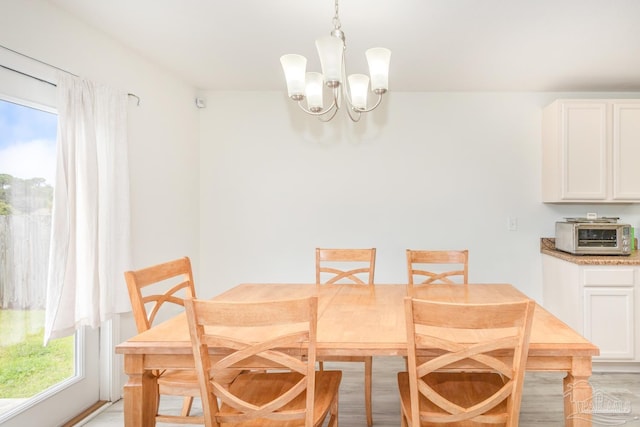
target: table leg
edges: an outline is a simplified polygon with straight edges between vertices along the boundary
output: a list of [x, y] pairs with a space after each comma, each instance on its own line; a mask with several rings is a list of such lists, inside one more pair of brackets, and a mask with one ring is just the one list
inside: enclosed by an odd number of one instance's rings
[[155, 427], [155, 415], [157, 411], [158, 400], [157, 389], [157, 383], [155, 375], [150, 371], [144, 370], [144, 355], [126, 354], [124, 357], [124, 367], [125, 373], [129, 376], [128, 381], [124, 386], [124, 427]]
[[593, 392], [589, 381], [592, 371], [591, 357], [574, 357], [572, 360], [572, 368], [564, 379], [563, 384], [565, 426], [575, 427], [592, 426], [592, 420], [591, 413]]

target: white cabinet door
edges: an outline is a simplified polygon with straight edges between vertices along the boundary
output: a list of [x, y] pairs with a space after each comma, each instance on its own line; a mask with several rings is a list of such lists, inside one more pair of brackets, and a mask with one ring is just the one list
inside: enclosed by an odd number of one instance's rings
[[607, 119], [607, 103], [580, 103], [562, 103], [561, 108], [560, 146], [561, 170], [561, 199], [566, 200], [603, 200], [607, 198], [609, 141], [607, 137], [608, 132]]
[[583, 320], [584, 322], [583, 335], [600, 348], [600, 355], [593, 360], [628, 360], [636, 360], [635, 347], [636, 340], [634, 323], [635, 295], [635, 286], [638, 269], [631, 266], [605, 267], [592, 266], [583, 267], [582, 281], [584, 312]]
[[640, 101], [604, 99], [598, 100], [565, 100], [556, 101], [543, 110], [542, 189], [543, 201], [553, 203], [561, 202], [570, 203], [590, 202], [607, 203], [619, 203], [640, 202], [640, 169], [637, 165], [640, 160]]
[[584, 336], [600, 348], [600, 355], [594, 360], [635, 360], [634, 329], [634, 315], [633, 311], [634, 291], [633, 287], [584, 287]]
[[613, 158], [613, 193], [612, 198], [616, 200], [640, 200], [640, 102], [620, 102], [613, 105], [613, 131], [612, 136]]

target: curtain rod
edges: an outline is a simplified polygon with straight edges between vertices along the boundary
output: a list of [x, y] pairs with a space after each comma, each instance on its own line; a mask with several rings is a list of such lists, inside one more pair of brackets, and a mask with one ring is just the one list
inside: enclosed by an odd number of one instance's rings
[[[79, 76], [66, 70], [27, 55], [7, 47], [0, 44], [0, 47], [19, 55], [42, 64], [58, 70], [76, 77], [80, 77]], [[10, 71], [15, 72], [24, 76], [34, 79], [43, 83], [51, 85], [57, 88], [57, 84], [49, 81], [15, 69], [9, 67], [4, 65], [0, 64], [0, 67]], [[136, 98], [138, 107], [141, 101], [140, 97], [133, 93], [127, 93], [128, 96]]]

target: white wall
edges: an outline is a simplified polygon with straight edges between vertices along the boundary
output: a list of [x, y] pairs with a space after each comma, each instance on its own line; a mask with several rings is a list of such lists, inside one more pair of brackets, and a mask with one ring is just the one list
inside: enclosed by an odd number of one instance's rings
[[[625, 97], [633, 94], [487, 93], [389, 93], [383, 108], [356, 125], [346, 120], [323, 124], [297, 110], [295, 104], [287, 99], [284, 91], [275, 93], [205, 93], [208, 107], [201, 111], [201, 136], [200, 159], [201, 247], [200, 294], [213, 295], [240, 282], [265, 281], [313, 282], [314, 278], [314, 247], [377, 247], [376, 278], [381, 283], [398, 283], [406, 281], [405, 249], [470, 249], [470, 281], [474, 282], [509, 282], [537, 300], [542, 302], [540, 237], [553, 237], [555, 220], [595, 211], [602, 215], [618, 215], [635, 225], [640, 225], [640, 208], [632, 205], [612, 206], [545, 205], [541, 203], [541, 108], [557, 97]], [[507, 231], [507, 217], [518, 219], [518, 231]]]
[[[76, 74], [139, 95], [142, 101], [138, 108], [132, 97], [129, 110], [129, 132], [134, 266], [140, 267], [166, 258], [188, 254], [197, 260], [198, 242], [198, 113], [194, 104], [195, 90], [190, 85], [93, 29], [77, 21], [73, 17], [43, 1], [29, 0], [2, 0], [0, 14], [0, 44]], [[35, 64], [49, 79], [55, 78], [51, 68]], [[33, 84], [33, 80], [24, 77], [25, 84]], [[5, 57], [13, 55], [0, 48]], [[30, 62], [16, 56], [16, 61]]]
[[[137, 268], [188, 254], [192, 259], [196, 276], [199, 263], [198, 139], [198, 112], [194, 102], [195, 92], [192, 86], [93, 29], [81, 23], [66, 13], [41, 0], [0, 0], [0, 44], [73, 73], [137, 95], [141, 98], [140, 107], [131, 99], [129, 111], [129, 158], [131, 175], [132, 235], [133, 267]], [[0, 49], [0, 62], [54, 81], [55, 77], [53, 69]], [[135, 326], [131, 315], [125, 315], [121, 324], [121, 338], [125, 339], [135, 334]], [[13, 79], [17, 83], [31, 86], [39, 84], [32, 79], [16, 77], [15, 73], [0, 69], [0, 79]], [[126, 292], [124, 277], [118, 285], [121, 292]]]

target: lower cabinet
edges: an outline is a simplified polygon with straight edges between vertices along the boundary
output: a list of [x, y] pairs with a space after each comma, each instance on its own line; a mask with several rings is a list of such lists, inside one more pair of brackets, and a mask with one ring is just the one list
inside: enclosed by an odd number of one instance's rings
[[583, 291], [584, 301], [584, 336], [600, 347], [600, 355], [597, 359], [616, 360], [635, 360], [634, 341], [634, 287], [585, 287]]
[[594, 362], [631, 363], [640, 362], [640, 327], [636, 327], [636, 316], [640, 317], [640, 267], [623, 265], [619, 266], [579, 265], [551, 256], [543, 254], [543, 306], [552, 313], [599, 347], [600, 355], [594, 358]]

